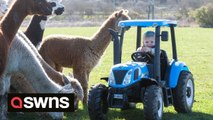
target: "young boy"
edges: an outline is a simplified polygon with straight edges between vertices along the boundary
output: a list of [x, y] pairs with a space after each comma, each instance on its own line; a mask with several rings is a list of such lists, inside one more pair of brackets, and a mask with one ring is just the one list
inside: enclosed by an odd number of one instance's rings
[[[139, 47], [137, 50], [138, 52], [142, 52], [149, 53], [152, 55], [156, 54], [155, 53], [155, 32], [151, 31], [147, 31], [144, 35], [143, 40], [143, 46]], [[168, 63], [168, 58], [166, 52], [163, 50], [161, 50], [160, 53], [160, 57], [161, 61], [160, 59], [161, 63], [160, 62], [161, 66], [161, 78], [165, 79], [164, 78], [165, 76], [166, 70]]]
[[138, 51], [148, 53], [148, 52], [152, 54], [153, 55], [154, 55], [155, 49], [154, 50], [155, 44], [155, 32], [151, 31], [146, 31], [148, 32], [144, 33], [143, 42], [143, 46], [140, 47], [136, 50]]

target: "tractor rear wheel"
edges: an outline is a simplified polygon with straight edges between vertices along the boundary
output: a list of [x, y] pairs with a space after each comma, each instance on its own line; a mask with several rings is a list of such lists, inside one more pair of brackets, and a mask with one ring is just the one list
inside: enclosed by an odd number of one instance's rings
[[162, 90], [159, 86], [153, 85], [149, 86], [148, 86], [145, 91], [144, 96], [144, 102], [143, 100], [144, 108], [144, 116], [146, 120], [160, 120], [162, 119], [163, 111], [163, 95]]
[[90, 91], [89, 93], [88, 102], [88, 109], [89, 115], [91, 120], [105, 120], [106, 118], [106, 114], [108, 110], [107, 97], [107, 87], [105, 85], [101, 84], [96, 84], [98, 85], [93, 86]]
[[173, 93], [174, 107], [177, 112], [182, 113], [187, 113], [192, 111], [193, 104], [194, 100], [194, 90], [195, 92], [194, 85], [194, 80], [191, 73], [186, 71], [182, 71], [180, 74], [178, 81], [178, 83], [176, 87], [174, 88]]

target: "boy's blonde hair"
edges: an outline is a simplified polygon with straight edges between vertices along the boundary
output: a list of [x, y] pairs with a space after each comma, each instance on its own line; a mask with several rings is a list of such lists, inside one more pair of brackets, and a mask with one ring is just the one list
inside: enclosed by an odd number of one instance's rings
[[145, 38], [150, 37], [155, 37], [155, 32], [151, 31], [148, 31], [144, 33], [144, 36]]

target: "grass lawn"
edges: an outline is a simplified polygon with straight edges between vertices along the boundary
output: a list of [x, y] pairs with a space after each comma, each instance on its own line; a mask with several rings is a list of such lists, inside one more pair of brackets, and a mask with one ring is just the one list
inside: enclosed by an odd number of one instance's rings
[[[188, 114], [177, 114], [173, 107], [164, 108], [164, 112], [163, 119], [170, 120], [213, 120], [213, 82], [212, 78], [213, 72], [213, 29], [195, 28], [176, 28], [176, 33], [178, 56], [179, 60], [184, 62], [188, 65], [190, 70], [193, 74], [195, 81], [195, 102], [193, 108], [193, 112]], [[94, 69], [90, 75], [90, 79], [89, 84], [91, 86], [97, 83], [102, 83], [106, 84], [106, 82], [100, 80], [101, 77], [109, 76], [109, 71], [111, 67], [113, 62], [112, 43], [111, 43], [98, 65]], [[110, 109], [107, 115], [109, 120], [139, 120], [143, 119], [143, 104], [137, 104], [137, 108], [130, 110], [122, 111], [118, 109]], [[79, 28], [48, 28], [45, 32], [45, 36], [52, 34], [60, 34], [77, 35], [90, 36], [94, 34], [98, 28], [96, 27], [81, 27]], [[135, 34], [136, 29], [131, 28], [125, 35], [123, 50], [123, 55], [122, 62], [125, 62], [131, 60], [130, 54], [135, 51], [135, 46], [136, 42], [135, 40], [136, 32]], [[88, 120], [89, 118], [87, 108], [83, 108], [82, 104], [80, 102], [80, 108], [77, 112], [73, 113], [65, 113], [65, 120]], [[41, 120], [46, 118], [41, 118], [34, 114], [30, 113], [26, 113], [23, 115], [16, 115], [14, 112], [8, 115], [13, 120]], [[171, 56], [171, 41], [167, 42], [161, 42], [161, 48], [166, 50], [168, 55]], [[70, 69], [65, 69], [64, 72], [66, 74], [72, 70]]]

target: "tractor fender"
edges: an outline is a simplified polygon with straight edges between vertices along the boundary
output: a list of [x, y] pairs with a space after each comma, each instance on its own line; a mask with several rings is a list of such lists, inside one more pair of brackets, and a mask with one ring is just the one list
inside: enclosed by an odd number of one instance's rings
[[178, 82], [179, 76], [182, 70], [183, 71], [189, 71], [189, 70], [185, 63], [180, 61], [176, 61], [175, 60], [171, 61], [170, 65], [171, 69], [170, 69], [169, 84], [170, 89], [171, 88], [175, 88]]

